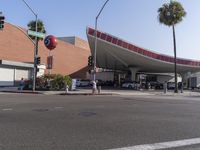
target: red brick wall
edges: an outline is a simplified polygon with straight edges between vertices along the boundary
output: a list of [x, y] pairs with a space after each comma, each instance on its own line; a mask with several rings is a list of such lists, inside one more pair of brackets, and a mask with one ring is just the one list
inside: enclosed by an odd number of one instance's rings
[[[15, 26], [8, 23], [6, 23], [3, 31], [0, 31], [0, 59], [10, 60], [24, 62], [33, 62], [34, 46], [24, 33], [21, 31]], [[52, 73], [59, 73], [65, 75], [67, 75], [72, 74], [81, 70], [87, 66], [88, 57], [90, 54], [90, 50], [83, 49], [67, 43], [62, 41], [58, 40], [58, 44], [56, 48], [52, 52], [52, 53], [54, 57], [54, 63], [52, 71]], [[41, 57], [41, 63], [47, 64], [46, 63], [47, 61], [48, 51], [44, 45], [42, 40], [40, 43], [39, 41], [39, 54]]]

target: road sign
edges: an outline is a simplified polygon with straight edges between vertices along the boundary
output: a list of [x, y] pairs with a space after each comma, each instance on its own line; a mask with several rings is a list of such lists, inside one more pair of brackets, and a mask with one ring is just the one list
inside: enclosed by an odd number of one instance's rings
[[48, 56], [47, 59], [47, 69], [52, 69], [53, 67], [53, 56]]
[[45, 34], [43, 33], [37, 32], [30, 30], [28, 30], [28, 35], [34, 36], [39, 38], [43, 38], [44, 40]]

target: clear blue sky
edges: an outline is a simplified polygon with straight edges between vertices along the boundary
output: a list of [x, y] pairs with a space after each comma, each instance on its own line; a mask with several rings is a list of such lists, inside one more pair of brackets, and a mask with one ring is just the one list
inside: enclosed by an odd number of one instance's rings
[[[166, 26], [159, 24], [157, 10], [162, 4], [171, 1], [169, 0], [110, 0], [99, 19], [99, 29], [119, 37], [139, 46], [161, 53], [173, 55], [172, 29]], [[86, 40], [86, 26], [90, 26], [94, 27], [95, 17], [105, 0], [33, 0], [26, 0], [39, 17], [44, 23], [48, 34], [52, 34], [56, 36], [78, 36]], [[188, 14], [181, 23], [176, 26], [177, 48], [177, 53], [178, 57], [196, 59], [200, 60], [200, 0], [179, 0], [182, 4]], [[0, 9], [6, 17], [6, 21], [26, 28], [28, 22], [35, 19], [33, 15], [24, 4], [22, 0], [1, 0], [0, 5]]]

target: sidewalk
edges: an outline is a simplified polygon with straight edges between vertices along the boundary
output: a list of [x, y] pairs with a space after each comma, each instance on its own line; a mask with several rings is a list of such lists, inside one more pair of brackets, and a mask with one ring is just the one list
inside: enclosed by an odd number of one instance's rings
[[176, 93], [175, 94], [173, 90], [171, 90], [166, 93], [163, 92], [163, 90], [136, 90], [118, 89], [102, 89], [100, 94], [98, 94], [98, 92], [95, 93], [97, 94], [92, 94], [92, 89], [78, 89], [75, 91], [70, 91], [67, 93], [64, 91], [36, 91], [24, 90], [22, 91], [18, 90], [18, 87], [1, 87], [0, 90], [0, 92], [14, 93], [18, 93], [35, 94], [53, 95], [116, 95], [129, 96], [166, 96], [193, 96], [197, 97], [198, 95], [200, 98], [200, 91], [196, 91], [184, 90], [183, 93]]
[[18, 90], [18, 87], [0, 87], [0, 92], [3, 93], [21, 93], [34, 94], [40, 94], [40, 92], [38, 91], [24, 90], [20, 91], [22, 90]]

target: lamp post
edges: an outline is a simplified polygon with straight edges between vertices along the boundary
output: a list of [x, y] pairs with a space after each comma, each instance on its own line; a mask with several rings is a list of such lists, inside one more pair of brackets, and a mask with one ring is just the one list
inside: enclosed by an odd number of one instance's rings
[[[32, 90], [35, 91], [36, 83], [36, 76], [37, 72], [36, 67], [37, 67], [36, 63], [36, 59], [38, 51], [37, 48], [38, 50], [38, 46], [37, 37], [35, 37], [35, 41], [34, 56], [34, 64], [33, 79], [33, 85]], [[25, 0], [22, 0], [29, 9], [34, 15], [36, 19], [35, 20], [35, 27], [36, 27], [35, 31], [37, 32], [37, 23], [38, 19], [37, 15], [33, 10], [28, 4]]]
[[96, 91], [96, 86], [94, 86], [95, 83], [96, 85], [96, 60], [97, 46], [97, 31], [98, 19], [104, 8], [108, 2], [110, 0], [106, 0], [106, 1], [100, 10], [97, 16], [96, 15], [95, 24], [95, 46], [93, 56], [94, 59], [93, 66], [94, 73], [93, 74], [93, 90]]

